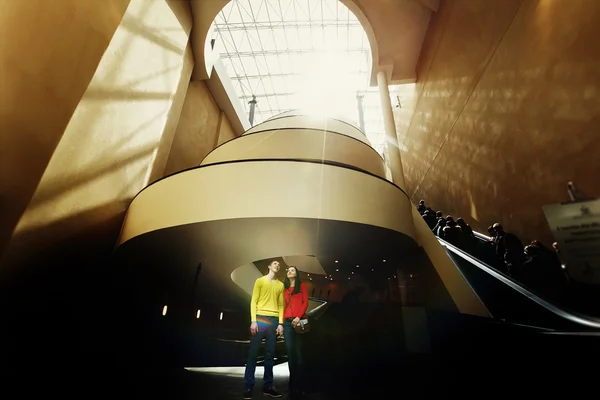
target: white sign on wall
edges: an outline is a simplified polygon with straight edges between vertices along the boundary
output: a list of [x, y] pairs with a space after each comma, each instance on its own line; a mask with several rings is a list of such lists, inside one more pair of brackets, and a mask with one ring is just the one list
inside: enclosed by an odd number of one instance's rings
[[556, 204], [544, 206], [543, 210], [550, 227], [559, 246], [561, 258], [567, 266], [567, 270], [572, 279], [588, 283], [600, 284], [600, 199], [595, 200]]

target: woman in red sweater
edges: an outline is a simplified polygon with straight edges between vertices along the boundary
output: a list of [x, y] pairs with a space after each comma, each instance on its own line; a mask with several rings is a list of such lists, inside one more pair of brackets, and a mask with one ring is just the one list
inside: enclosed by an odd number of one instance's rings
[[308, 307], [308, 293], [306, 285], [301, 281], [300, 272], [295, 266], [290, 266], [287, 270], [287, 274], [284, 283], [284, 333], [290, 376], [289, 384], [292, 394], [299, 394], [305, 391], [304, 370], [302, 352], [303, 337], [295, 332], [295, 328], [299, 321], [306, 318], [306, 311]]

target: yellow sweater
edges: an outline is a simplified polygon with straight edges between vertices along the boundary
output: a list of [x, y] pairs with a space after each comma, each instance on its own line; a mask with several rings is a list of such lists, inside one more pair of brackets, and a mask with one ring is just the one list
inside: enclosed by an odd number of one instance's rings
[[266, 275], [257, 279], [254, 285], [250, 306], [251, 318], [252, 323], [257, 321], [257, 315], [270, 316], [279, 318], [279, 323], [283, 323], [284, 306], [283, 299], [283, 283], [278, 280], [271, 282]]

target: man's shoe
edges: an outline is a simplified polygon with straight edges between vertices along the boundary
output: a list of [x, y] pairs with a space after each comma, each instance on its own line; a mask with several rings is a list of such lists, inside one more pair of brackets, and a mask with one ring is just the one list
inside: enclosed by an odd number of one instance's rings
[[244, 400], [251, 400], [252, 398], [252, 390], [250, 389], [245, 389], [244, 392]]
[[276, 398], [278, 398], [282, 397], [282, 394], [276, 391], [276, 390], [273, 386], [269, 388], [263, 388], [262, 394], [268, 396]]

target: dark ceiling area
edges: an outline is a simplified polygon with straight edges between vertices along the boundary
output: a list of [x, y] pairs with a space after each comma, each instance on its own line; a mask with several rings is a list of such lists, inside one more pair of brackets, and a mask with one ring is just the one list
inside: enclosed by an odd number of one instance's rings
[[[395, 279], [397, 276], [397, 269], [402, 267], [402, 263], [397, 261], [373, 257], [368, 259], [363, 257], [358, 260], [344, 259], [344, 257], [337, 257], [340, 259], [334, 259], [330, 257], [324, 257], [326, 261], [325, 263], [319, 258], [321, 265], [326, 272], [326, 274], [307, 273], [299, 268], [303, 281], [307, 281], [317, 284], [332, 282], [341, 283], [347, 283], [347, 281], [366, 282], [379, 281], [388, 279]], [[290, 266], [285, 261], [283, 257], [272, 258], [254, 261], [254, 264], [260, 272], [264, 275], [268, 273], [268, 266], [271, 261], [279, 261], [281, 268], [277, 276], [282, 282], [286, 275], [285, 269]]]
[[[294, 218], [247, 218], [245, 219], [223, 220], [183, 225], [151, 232], [134, 238], [119, 246], [115, 255], [120, 265], [118, 273], [123, 284], [145, 296], [155, 297], [159, 305], [167, 295], [170, 303], [179, 302], [186, 305], [193, 292], [200, 302], [206, 302], [226, 308], [246, 308], [249, 300], [249, 295], [232, 281], [231, 274], [239, 266], [254, 262], [261, 273], [266, 274], [266, 266], [273, 257], [278, 257], [285, 270], [284, 256], [301, 254], [308, 249], [317, 257], [327, 274], [328, 281], [352, 283], [383, 281], [393, 277], [397, 269], [411, 266], [411, 255], [419, 248], [413, 239], [399, 232], [373, 226], [341, 221]], [[311, 274], [315, 284], [325, 283], [325, 275]], [[197, 272], [200, 263], [202, 267], [198, 277]], [[285, 276], [282, 270], [279, 275], [282, 280]]]

